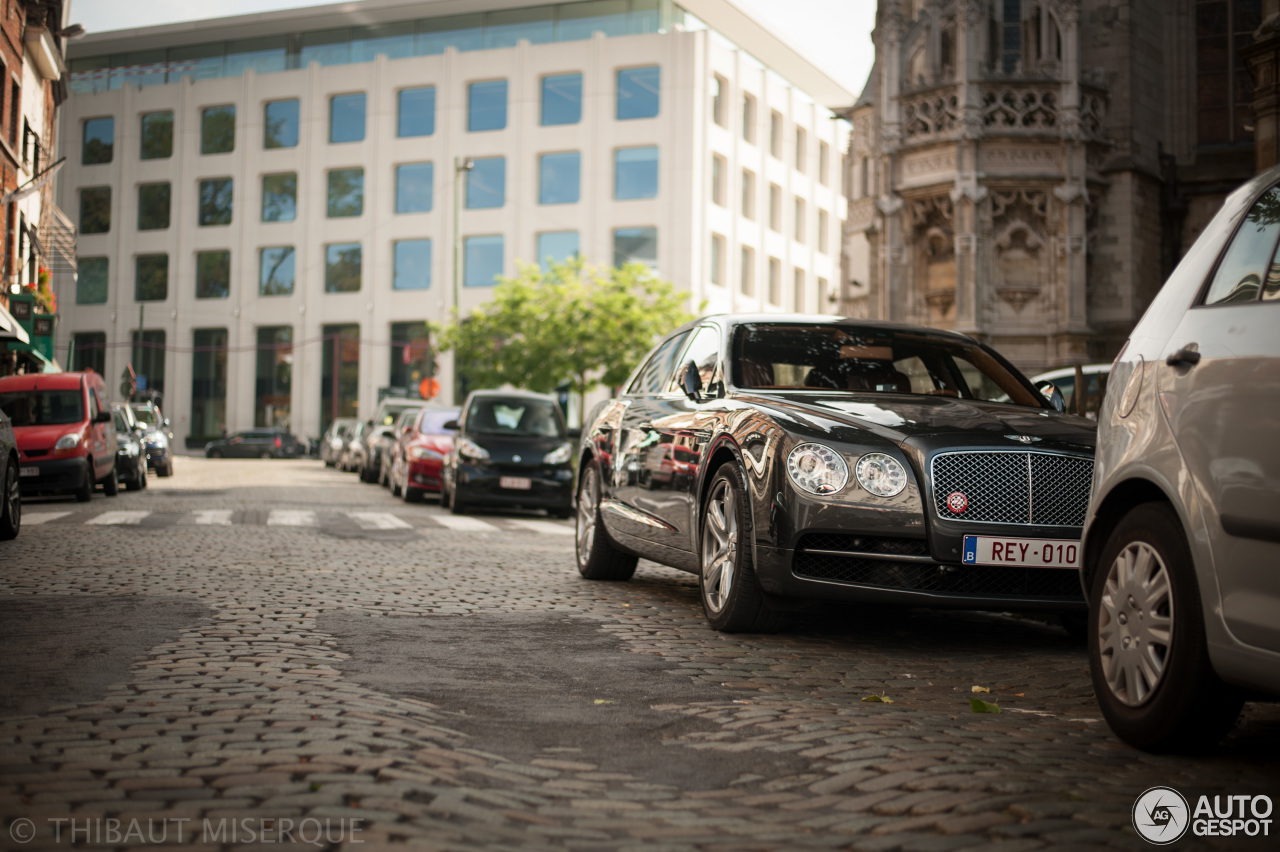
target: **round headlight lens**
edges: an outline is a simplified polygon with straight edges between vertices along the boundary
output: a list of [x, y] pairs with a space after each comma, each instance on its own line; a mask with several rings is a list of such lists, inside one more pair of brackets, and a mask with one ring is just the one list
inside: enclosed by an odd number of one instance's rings
[[902, 464], [891, 456], [881, 453], [872, 453], [864, 456], [858, 461], [855, 470], [857, 480], [866, 491], [880, 497], [892, 497], [903, 491], [907, 483], [907, 474]]
[[59, 450], [70, 449], [76, 447], [80, 441], [80, 432], [66, 434], [60, 437], [56, 443], [54, 449]]
[[814, 442], [797, 445], [790, 453], [787, 460], [787, 468], [790, 478], [799, 488], [810, 493], [821, 495], [833, 494], [844, 488], [848, 480], [848, 468], [842, 456], [829, 447]]

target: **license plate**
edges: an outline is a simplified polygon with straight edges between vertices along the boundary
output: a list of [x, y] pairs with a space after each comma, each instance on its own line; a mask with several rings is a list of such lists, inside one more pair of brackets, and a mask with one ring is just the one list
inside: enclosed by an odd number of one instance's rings
[[502, 489], [523, 490], [530, 490], [532, 485], [532, 480], [528, 478], [512, 477], [500, 477], [499, 484]]
[[19, 468], [20, 477], [32, 477], [39, 476], [40, 471], [38, 466], [27, 466]]
[[1037, 539], [976, 536], [968, 535], [964, 537], [962, 560], [964, 564], [1077, 569], [1081, 568], [1081, 550], [1079, 541], [1052, 539]]

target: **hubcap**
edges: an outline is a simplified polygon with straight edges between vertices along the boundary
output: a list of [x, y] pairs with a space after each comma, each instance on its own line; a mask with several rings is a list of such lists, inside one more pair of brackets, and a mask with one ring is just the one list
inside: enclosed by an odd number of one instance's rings
[[1125, 705], [1136, 707], [1146, 702], [1157, 688], [1165, 674], [1173, 636], [1174, 612], [1169, 572], [1158, 552], [1147, 542], [1135, 541], [1126, 546], [1117, 556], [1107, 574], [1098, 615], [1098, 639], [1102, 671], [1112, 694]]
[[16, 521], [20, 514], [20, 488], [19, 479], [16, 471], [11, 465], [8, 474], [4, 498], [6, 502], [6, 512], [11, 521]]
[[739, 533], [736, 508], [736, 495], [727, 482], [720, 482], [713, 492], [707, 506], [702, 539], [702, 568], [704, 596], [709, 610], [719, 613], [727, 603], [733, 587]]
[[595, 533], [598, 493], [595, 470], [589, 468], [584, 474], [578, 497], [578, 504], [576, 518], [576, 533], [577, 555], [580, 564], [585, 564], [593, 546]]

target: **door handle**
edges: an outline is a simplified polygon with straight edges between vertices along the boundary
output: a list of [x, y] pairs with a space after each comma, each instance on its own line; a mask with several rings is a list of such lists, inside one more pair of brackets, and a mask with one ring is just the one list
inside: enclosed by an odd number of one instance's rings
[[1201, 354], [1198, 350], [1198, 344], [1194, 343], [1188, 344], [1166, 358], [1166, 365], [1173, 367], [1178, 367], [1183, 366], [1188, 367], [1195, 366], [1201, 359]]
[[652, 421], [647, 420], [640, 423], [637, 427], [637, 431], [645, 431], [643, 432], [655, 431]]

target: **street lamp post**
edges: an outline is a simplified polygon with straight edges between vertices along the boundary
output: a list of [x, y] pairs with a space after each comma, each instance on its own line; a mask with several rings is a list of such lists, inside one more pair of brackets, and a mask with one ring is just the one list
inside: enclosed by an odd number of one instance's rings
[[[460, 230], [461, 186], [464, 174], [474, 168], [474, 161], [470, 158], [454, 157], [455, 173], [453, 215], [453, 309], [455, 322], [461, 320], [460, 294], [461, 290], [462, 265], [460, 260], [462, 241]], [[456, 349], [452, 359], [453, 372], [452, 391], [455, 401], [458, 401], [459, 381], [459, 367]]]

